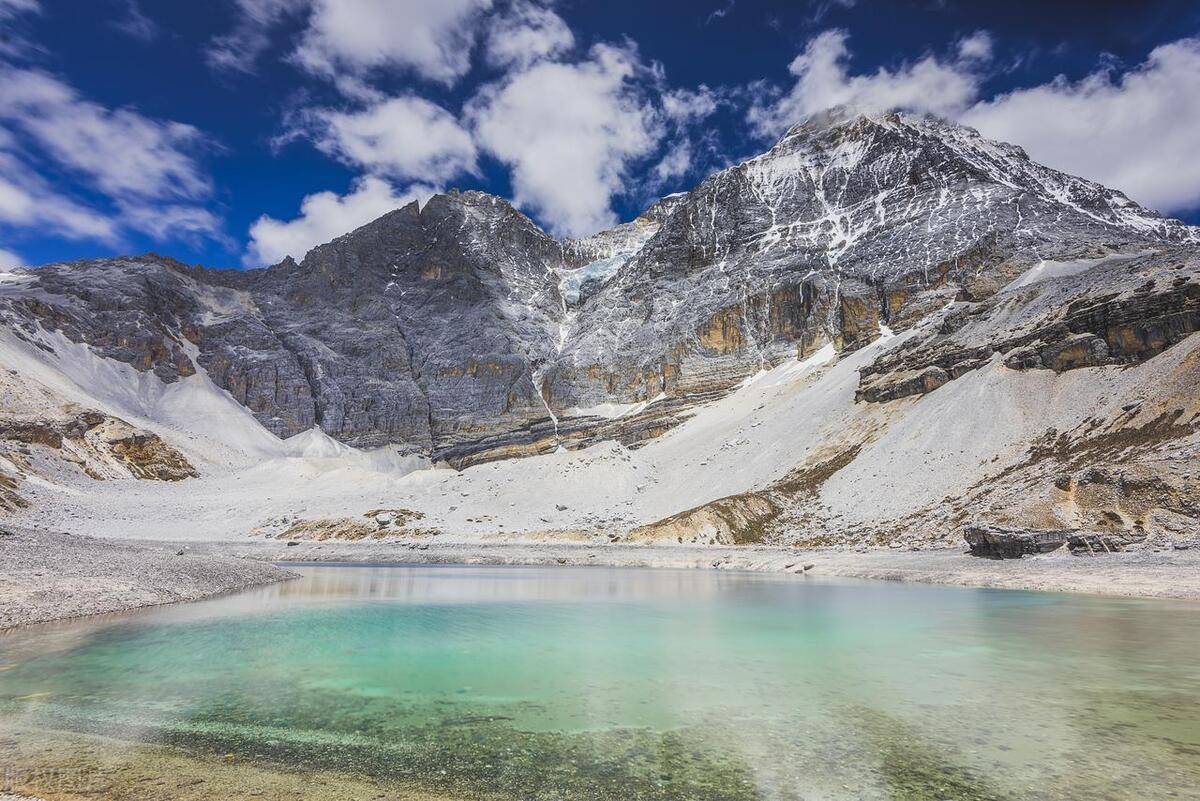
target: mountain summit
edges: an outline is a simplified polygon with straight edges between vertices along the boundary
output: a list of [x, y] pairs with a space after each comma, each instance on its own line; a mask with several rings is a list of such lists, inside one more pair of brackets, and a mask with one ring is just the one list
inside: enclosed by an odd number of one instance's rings
[[[762, 369], [831, 347], [846, 354], [890, 331], [903, 331], [952, 303], [985, 301], [1036, 264], [1169, 250], [1197, 240], [1197, 230], [1140, 207], [1119, 192], [1038, 165], [1017, 147], [987, 140], [968, 128], [931, 117], [902, 114], [860, 115], [839, 108], [796, 125], [768, 152], [711, 176], [689, 192], [665, 198], [635, 221], [585, 239], [557, 242], [502, 199], [477, 192], [450, 192], [390, 213], [293, 261], [246, 273], [190, 268], [159, 257], [131, 257], [46, 265], [3, 285], [0, 313], [20, 336], [47, 348], [46, 336], [60, 336], [169, 384], [200, 372], [249, 410], [271, 433], [284, 438], [317, 427], [339, 441], [364, 448], [388, 444], [458, 465], [613, 438], [632, 443], [664, 431], [696, 404], [719, 396]], [[618, 424], [611, 419], [613, 404], [643, 408]]]

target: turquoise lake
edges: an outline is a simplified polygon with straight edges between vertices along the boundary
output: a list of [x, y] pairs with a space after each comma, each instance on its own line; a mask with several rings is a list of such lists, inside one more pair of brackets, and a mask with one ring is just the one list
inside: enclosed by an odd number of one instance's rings
[[[511, 567], [306, 566], [302, 579], [214, 600], [0, 634], [0, 760], [12, 786], [36, 789], [54, 779], [64, 797], [114, 798], [299, 797], [276, 782], [323, 788], [318, 797], [545, 799], [1200, 799], [1200, 604], [865, 582], [824, 582], [796, 576], [697, 571]], [[193, 764], [208, 790], [170, 781]]]

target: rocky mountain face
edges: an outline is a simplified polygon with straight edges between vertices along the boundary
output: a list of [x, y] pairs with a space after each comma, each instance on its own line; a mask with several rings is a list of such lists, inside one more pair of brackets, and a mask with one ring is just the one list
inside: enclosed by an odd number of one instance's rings
[[1194, 241], [1195, 231], [1141, 208], [1120, 193], [1034, 164], [1019, 148], [988, 141], [972, 130], [931, 119], [897, 115], [846, 117], [834, 112], [796, 126], [769, 153], [714, 175], [678, 201], [659, 229], [600, 292], [585, 304], [550, 375], [551, 405], [584, 406], [614, 396], [624, 400], [725, 389], [759, 367], [812, 352], [829, 342], [850, 351], [878, 337], [882, 325], [898, 331], [951, 301], [985, 298], [1037, 260], [1069, 258], [1155, 243]]
[[[1193, 270], [1170, 271], [1196, 249], [1197, 230], [1143, 209], [1118, 192], [1035, 164], [1019, 148], [986, 140], [970, 129], [931, 118], [895, 114], [866, 116], [834, 111], [797, 125], [767, 153], [711, 176], [690, 192], [665, 198], [636, 220], [586, 239], [557, 242], [500, 198], [476, 192], [450, 193], [407, 206], [309, 252], [303, 260], [247, 272], [201, 269], [153, 255], [49, 265], [13, 275], [0, 286], [0, 314], [6, 325], [33, 343], [52, 331], [169, 384], [202, 370], [280, 438], [318, 427], [337, 440], [362, 448], [391, 445], [459, 465], [612, 439], [633, 443], [661, 434], [695, 405], [726, 392], [760, 369], [830, 347], [848, 354], [890, 330], [901, 332], [950, 306], [939, 332], [921, 335], [862, 371], [860, 403], [881, 403], [930, 391], [1000, 355], [1013, 370], [1069, 368], [1147, 359], [1200, 328], [1200, 286]], [[1098, 264], [1112, 258], [1070, 297], [1047, 297], [1012, 286], [1047, 264]]]

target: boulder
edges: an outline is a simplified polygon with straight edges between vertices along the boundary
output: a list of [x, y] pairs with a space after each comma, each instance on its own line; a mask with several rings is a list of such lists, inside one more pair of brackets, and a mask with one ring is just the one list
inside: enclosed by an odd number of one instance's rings
[[1108, 363], [1110, 356], [1108, 347], [1103, 338], [1091, 333], [1081, 333], [1070, 336], [1065, 339], [1042, 348], [1039, 354], [1044, 366], [1057, 372], [1084, 367], [1100, 366]]
[[1038, 530], [1006, 528], [987, 524], [969, 524], [964, 529], [964, 537], [970, 548], [972, 555], [996, 559], [1019, 558], [1026, 555], [1034, 555], [1053, 551], [1061, 547], [1067, 542], [1071, 532], [1067, 530]]
[[856, 400], [864, 400], [868, 402], [885, 402], [910, 396], [927, 394], [949, 382], [952, 378], [943, 368], [934, 365], [923, 368], [919, 373], [905, 377], [895, 381], [882, 383], [860, 388], [856, 395]]

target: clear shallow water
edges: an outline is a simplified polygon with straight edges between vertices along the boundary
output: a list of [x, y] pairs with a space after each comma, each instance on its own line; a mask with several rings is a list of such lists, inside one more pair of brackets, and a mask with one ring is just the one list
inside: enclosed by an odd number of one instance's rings
[[[414, 797], [557, 799], [1200, 799], [1200, 605], [1046, 594], [866, 583], [825, 583], [789, 576], [688, 571], [462, 567], [310, 567], [299, 581], [207, 602], [0, 636], [0, 726], [12, 759], [28, 758], [35, 739], [41, 758], [71, 763], [82, 735], [103, 737], [101, 748], [183, 756], [305, 776], [349, 776]], [[222, 798], [255, 791], [244, 775]], [[139, 761], [145, 782], [159, 762]], [[119, 771], [104, 787], [135, 781]]]

